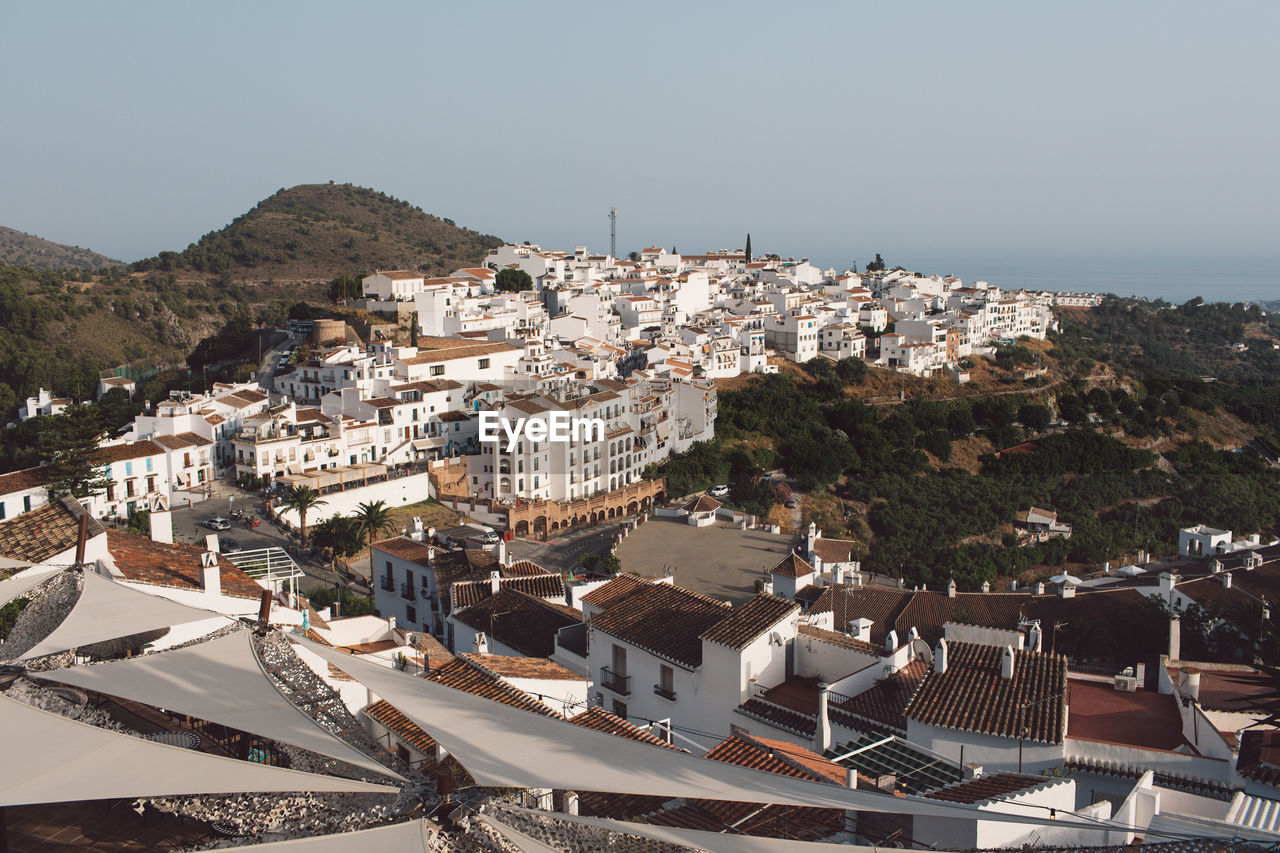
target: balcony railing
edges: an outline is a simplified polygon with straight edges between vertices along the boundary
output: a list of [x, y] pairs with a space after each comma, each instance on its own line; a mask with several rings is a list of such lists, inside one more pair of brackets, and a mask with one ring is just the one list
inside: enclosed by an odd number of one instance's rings
[[670, 701], [676, 701], [676, 692], [672, 689], [667, 689], [659, 685], [654, 685], [654, 693], [659, 696]]
[[406, 584], [401, 584], [400, 594], [402, 598], [411, 601], [416, 600], [416, 595], [413, 587]]
[[384, 576], [381, 581], [381, 588], [386, 591], [391, 592], [395, 592], [395, 587], [394, 580], [390, 577]]
[[602, 683], [605, 688], [617, 694], [625, 696], [630, 694], [630, 676], [622, 675], [616, 673], [608, 667], [602, 667]]

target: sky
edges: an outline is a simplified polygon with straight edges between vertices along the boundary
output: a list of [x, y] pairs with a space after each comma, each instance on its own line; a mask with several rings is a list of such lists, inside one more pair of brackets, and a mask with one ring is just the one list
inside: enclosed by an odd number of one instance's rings
[[1280, 75], [1274, 58], [1280, 3], [875, 2], [594, 3], [78, 2], [8, 4], [1, 33], [0, 224], [129, 260], [183, 248], [283, 187], [332, 180], [368, 186], [503, 239], [608, 250], [608, 208], [617, 207], [620, 253], [654, 243], [687, 251], [740, 247], [750, 231], [754, 248], [841, 268], [874, 256], [927, 272], [1050, 269], [1115, 259], [1148, 270], [1239, 263], [1268, 272], [1279, 258]]

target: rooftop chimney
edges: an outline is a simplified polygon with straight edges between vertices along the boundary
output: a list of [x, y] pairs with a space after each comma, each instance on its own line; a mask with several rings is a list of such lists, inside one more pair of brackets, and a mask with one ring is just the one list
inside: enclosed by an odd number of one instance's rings
[[991, 585], [989, 581], [984, 580], [981, 586], [981, 593], [989, 593], [991, 589]]
[[1041, 581], [1037, 581], [1035, 588], [1035, 593], [1038, 595], [1043, 595], [1045, 591], [1045, 584]]
[[1193, 669], [1183, 668], [1180, 674], [1179, 692], [1182, 697], [1198, 702], [1199, 698], [1201, 675], [1198, 670]]
[[957, 587], [955, 582], [953, 578], [948, 581], [947, 590], [947, 594], [949, 598], [956, 598]]
[[947, 644], [945, 638], [941, 638], [935, 651], [934, 660], [934, 671], [939, 674], [947, 672]]
[[483, 632], [476, 632], [474, 639], [475, 654], [480, 655], [489, 655], [489, 648], [487, 635]]
[[818, 698], [817, 725], [815, 735], [814, 748], [819, 754], [823, 754], [830, 748], [832, 739], [828, 711], [830, 685], [824, 681], [818, 684]]
[[1232, 588], [1232, 576], [1230, 572], [1221, 574], [1221, 582], [1224, 588]]
[[265, 625], [269, 622], [272, 603], [272, 592], [268, 589], [263, 589], [260, 596], [260, 607], [258, 621]]
[[499, 592], [501, 576], [500, 572], [496, 570], [491, 570], [489, 577], [491, 594], [495, 595]]
[[201, 554], [201, 584], [204, 591], [213, 595], [221, 595], [221, 572], [218, 563], [218, 554], [214, 552], [206, 552]]
[[873, 620], [866, 617], [859, 617], [851, 621], [850, 626], [850, 634], [853, 638], [866, 642], [870, 642], [871, 630], [874, 624]]
[[1015, 655], [1011, 646], [1006, 646], [1002, 652], [1001, 661], [1001, 677], [1006, 680], [1011, 680], [1014, 675], [1014, 669]]
[[80, 515], [76, 549], [75, 563], [79, 564], [83, 564], [85, 557], [87, 541], [89, 515], [87, 511]]
[[157, 543], [172, 544], [173, 540], [172, 515], [168, 509], [159, 510], [153, 509], [149, 512], [148, 519], [150, 538]]
[[896, 630], [890, 630], [886, 637], [885, 644], [885, 650], [886, 654], [892, 653], [898, 646], [898, 639]]
[[1180, 659], [1180, 618], [1176, 615], [1170, 615], [1169, 628], [1168, 657], [1172, 662]]
[[389, 616], [387, 619], [387, 624], [389, 631], [394, 632], [397, 628], [397, 620], [395, 616]]
[[1042, 650], [1042, 630], [1038, 620], [1031, 625], [1028, 634], [1028, 640], [1029, 650], [1038, 652]]

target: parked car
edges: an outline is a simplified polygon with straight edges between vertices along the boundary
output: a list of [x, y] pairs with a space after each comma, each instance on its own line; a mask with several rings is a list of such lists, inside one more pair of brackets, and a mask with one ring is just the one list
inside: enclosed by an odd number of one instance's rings
[[204, 521], [202, 525], [211, 530], [219, 531], [223, 530], [230, 529], [231, 525], [227, 518], [221, 516], [217, 516]]
[[234, 554], [243, 551], [242, 547], [237, 540], [229, 538], [219, 540], [219, 549], [222, 554]]
[[727, 496], [730, 490], [728, 485], [716, 485], [707, 492], [710, 496], [718, 498]]

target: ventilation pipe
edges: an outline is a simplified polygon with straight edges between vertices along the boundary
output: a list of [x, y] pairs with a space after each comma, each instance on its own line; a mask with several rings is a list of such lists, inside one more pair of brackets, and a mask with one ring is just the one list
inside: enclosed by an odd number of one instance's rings
[[945, 638], [941, 638], [935, 651], [934, 658], [934, 672], [941, 674], [947, 672], [947, 644]]
[[815, 751], [823, 755], [831, 746], [832, 737], [828, 713], [829, 696], [830, 684], [823, 682], [818, 685], [818, 700], [817, 723], [815, 737]]
[[1010, 680], [1014, 677], [1015, 661], [1015, 655], [1011, 646], [1006, 646], [1003, 651], [1001, 662], [1001, 677], [1006, 680]]

